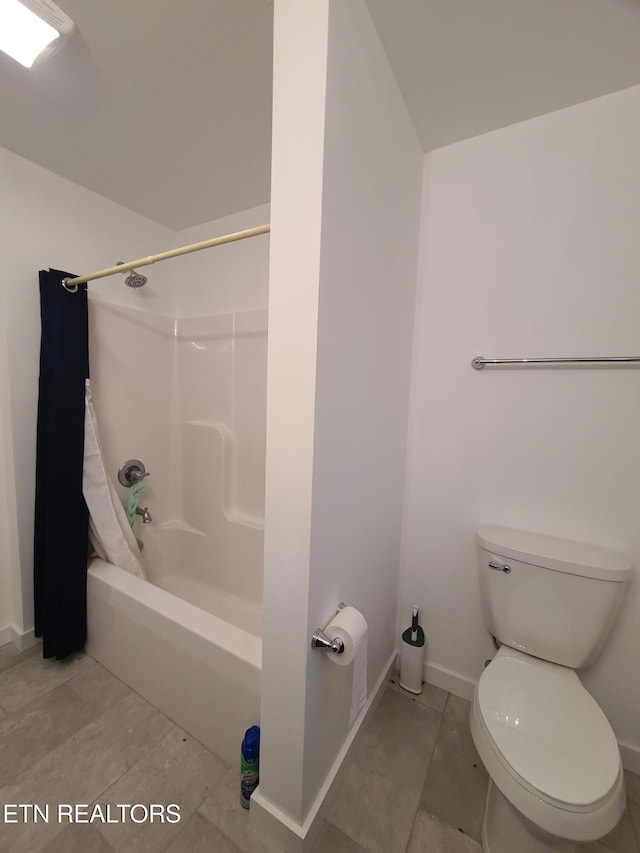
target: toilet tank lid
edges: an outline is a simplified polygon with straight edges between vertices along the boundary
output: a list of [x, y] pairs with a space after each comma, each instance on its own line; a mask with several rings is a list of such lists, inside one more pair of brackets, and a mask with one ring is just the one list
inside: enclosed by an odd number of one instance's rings
[[542, 567], [567, 573], [614, 582], [625, 582], [629, 580], [633, 570], [631, 564], [625, 556], [617, 552], [598, 546], [572, 541], [537, 533], [496, 526], [481, 526], [478, 531], [477, 537], [481, 548], [497, 555]]

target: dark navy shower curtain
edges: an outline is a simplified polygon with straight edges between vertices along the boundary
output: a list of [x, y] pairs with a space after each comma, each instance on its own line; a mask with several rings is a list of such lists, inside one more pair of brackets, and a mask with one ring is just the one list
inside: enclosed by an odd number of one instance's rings
[[43, 637], [43, 656], [61, 659], [84, 648], [86, 636], [86, 584], [89, 516], [82, 490], [84, 445], [85, 379], [89, 377], [87, 299], [86, 284], [79, 286], [77, 292], [70, 292], [61, 285], [71, 274], [56, 270], [39, 272], [42, 327], [38, 410], [34, 557], [35, 634]]

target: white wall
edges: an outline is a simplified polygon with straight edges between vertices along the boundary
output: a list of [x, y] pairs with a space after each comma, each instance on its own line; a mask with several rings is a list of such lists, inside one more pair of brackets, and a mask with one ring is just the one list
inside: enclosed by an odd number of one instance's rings
[[[18, 561], [17, 519], [15, 509], [15, 500], [12, 490], [14, 481], [8, 372], [6, 358], [0, 358], [0, 644], [7, 642], [13, 638], [11, 629], [18, 626], [18, 617], [20, 613], [19, 599], [16, 595], [15, 571]], [[4, 292], [0, 289], [0, 353], [6, 352], [7, 316], [4, 306]], [[0, 216], [0, 234], [6, 221]]]
[[[33, 628], [32, 565], [36, 416], [40, 329], [38, 270], [50, 267], [84, 273], [165, 249], [173, 235], [169, 230], [0, 148], [0, 176], [3, 189], [0, 205], [3, 274], [0, 283], [3, 292], [6, 335], [0, 357], [7, 367], [8, 389], [0, 384], [3, 437], [10, 435], [13, 477], [4, 483], [7, 517], [1, 520], [14, 530], [18, 519], [17, 565], [12, 561], [11, 567], [19, 594], [10, 620], [22, 634]], [[165, 269], [155, 267], [148, 286], [135, 292], [123, 286], [123, 279], [106, 279], [90, 285], [90, 298], [162, 312], [174, 312], [175, 292]], [[123, 369], [134, 373], [139, 368], [135, 339], [125, 334], [117, 341], [124, 358]], [[129, 420], [133, 417], [130, 410], [124, 413]]]
[[270, 280], [267, 439], [267, 483], [262, 721], [264, 728], [259, 799], [301, 826], [314, 807], [314, 799], [348, 733], [350, 691], [345, 672], [308, 647], [314, 629], [327, 623], [341, 599], [361, 609], [369, 624], [369, 688], [379, 679], [393, 652], [409, 387], [413, 301], [415, 287], [422, 152], [364, 2], [301, 4], [286, 0], [276, 5], [275, 46], [272, 230]]
[[[368, 672], [370, 690], [387, 665], [393, 650], [399, 563], [414, 302], [416, 281], [422, 152], [411, 120], [364, 2], [348, 3], [333, 0], [330, 5], [322, 216], [311, 540], [310, 617], [318, 626], [326, 623], [340, 599], [362, 610], [369, 625]], [[331, 721], [326, 698], [336, 683], [335, 670], [319, 655], [311, 654], [307, 698], [308, 773], [305, 782], [308, 803], [316, 793], [331, 758], [343, 742], [344, 714]]]
[[[269, 235], [267, 234], [216, 247], [212, 249], [187, 255], [170, 262], [177, 275], [176, 289], [178, 302], [178, 315], [182, 317], [254, 309], [266, 309], [268, 302]], [[176, 235], [177, 245], [186, 245], [230, 233], [244, 230], [268, 223], [270, 216], [270, 206], [265, 204], [239, 213], [193, 227], [180, 232]]]
[[261, 779], [256, 801], [272, 811], [276, 809], [299, 826], [303, 820], [303, 778], [305, 766], [305, 698], [309, 657], [309, 577], [316, 356], [322, 200], [322, 176], [329, 0], [303, 5], [294, 0], [277, 0], [274, 11], [274, 77], [268, 363], [267, 438], [265, 517], [263, 650], [261, 696]]
[[[638, 235], [640, 231], [640, 86], [431, 152], [425, 160], [419, 289], [417, 306], [398, 632], [406, 623], [412, 603], [423, 610], [430, 679], [467, 694], [494, 650], [481, 622], [474, 534], [481, 523], [508, 525], [622, 549], [640, 567], [640, 527], [638, 520], [640, 405], [638, 369], [475, 371], [469, 366], [473, 356], [499, 357], [639, 355]], [[602, 657], [583, 677], [623, 742], [640, 750], [640, 682], [635, 676], [640, 635], [640, 584], [631, 585], [621, 618]]]

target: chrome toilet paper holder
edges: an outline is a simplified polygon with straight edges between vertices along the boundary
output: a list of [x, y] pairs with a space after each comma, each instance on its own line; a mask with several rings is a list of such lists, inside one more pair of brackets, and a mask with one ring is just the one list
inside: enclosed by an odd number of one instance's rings
[[[318, 649], [330, 651], [336, 654], [342, 654], [344, 651], [344, 644], [341, 638], [337, 637], [330, 639], [323, 629], [318, 628], [312, 635], [311, 644], [311, 649]], [[346, 606], [344, 602], [340, 602], [336, 610], [336, 614]]]

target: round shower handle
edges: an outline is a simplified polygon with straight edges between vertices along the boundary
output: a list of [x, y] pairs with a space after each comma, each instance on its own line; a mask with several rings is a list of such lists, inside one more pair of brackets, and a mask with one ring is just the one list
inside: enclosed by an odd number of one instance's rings
[[140, 460], [130, 459], [123, 463], [118, 470], [118, 480], [124, 487], [130, 487], [137, 483], [142, 481], [145, 477], [151, 475], [146, 470], [144, 465]]

